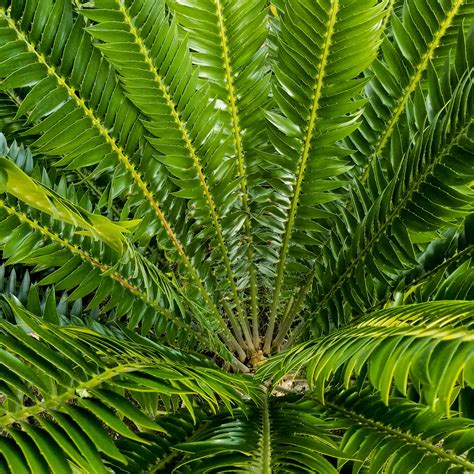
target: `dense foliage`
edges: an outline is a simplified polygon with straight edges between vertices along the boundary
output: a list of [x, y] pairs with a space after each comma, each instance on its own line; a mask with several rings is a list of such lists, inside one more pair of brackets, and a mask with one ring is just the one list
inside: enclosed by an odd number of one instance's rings
[[0, 0], [0, 429], [0, 473], [283, 472], [364, 472], [417, 473], [474, 472], [474, 255], [473, 0], [21, 0]]

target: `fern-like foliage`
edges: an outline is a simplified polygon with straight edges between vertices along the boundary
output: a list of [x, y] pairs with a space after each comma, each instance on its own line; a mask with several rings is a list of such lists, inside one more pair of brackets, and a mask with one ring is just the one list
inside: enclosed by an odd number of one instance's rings
[[327, 402], [328, 415], [342, 417], [353, 425], [344, 434], [341, 446], [346, 456], [357, 458], [352, 467], [353, 472], [412, 472], [416, 473], [433, 472], [469, 472], [474, 468], [472, 452], [472, 438], [474, 431], [472, 420], [463, 418], [445, 419], [439, 414], [417, 403], [398, 398], [392, 398], [387, 406], [382, 403], [378, 397], [372, 395], [366, 390], [361, 392], [349, 391], [342, 395], [332, 394], [331, 402]]
[[[442, 230], [458, 226], [459, 220], [471, 213], [472, 190], [470, 184], [472, 180], [472, 167], [464, 165], [463, 158], [472, 153], [472, 74], [469, 66], [451, 93], [450, 102], [431, 119], [425, 117], [424, 126], [413, 135], [413, 140], [405, 146], [394, 142], [396, 162], [387, 162], [388, 169], [384, 171], [378, 162], [373, 162], [366, 188], [358, 181], [350, 199], [354, 206], [352, 211], [343, 210], [329, 243], [325, 244], [324, 261], [335, 270], [330, 273], [320, 271], [313, 303], [324, 316], [318, 320], [319, 330], [327, 331], [328, 324], [340, 325], [345, 322], [349, 312], [360, 314], [375, 304], [401, 270], [412, 268], [426, 243], [437, 238]], [[347, 301], [350, 307], [343, 305]]]
[[[34, 472], [50, 468], [55, 472], [72, 472], [65, 458], [84, 470], [91, 469], [95, 472], [108, 472], [98, 452], [127, 465], [127, 459], [119, 450], [101, 425], [123, 437], [147, 445], [148, 441], [129, 427], [130, 423], [141, 430], [145, 429], [158, 433], [168, 433], [154, 418], [163, 404], [163, 410], [183, 404], [194, 419], [193, 394], [217, 409], [218, 405], [217, 393], [223, 397], [223, 401], [229, 408], [231, 403], [242, 403], [242, 394], [257, 396], [258, 389], [249, 378], [242, 379], [240, 388], [235, 383], [235, 378], [220, 372], [208, 362], [192, 355], [188, 356], [125, 332], [118, 338], [102, 335], [86, 328], [55, 327], [39, 320], [12, 301], [7, 304], [21, 323], [17, 326], [2, 320], [2, 373], [1, 390], [8, 398], [8, 403], [2, 409], [0, 417], [2, 430], [13, 437], [2, 440], [4, 458], [13, 472], [27, 472], [27, 466]], [[17, 426], [18, 421], [34, 419], [40, 424], [33, 426], [20, 422], [20, 426], [27, 426], [26, 432]], [[11, 446], [15, 441], [21, 452]]]
[[473, 76], [474, 2], [470, 0], [0, 0], [0, 473], [276, 472], [473, 472], [474, 341]]
[[281, 370], [280, 377], [290, 372], [297, 371], [306, 365], [308, 382], [320, 399], [324, 401], [324, 392], [329, 384], [340, 382], [348, 389], [356, 376], [368, 380], [373, 387], [381, 392], [382, 399], [387, 402], [394, 388], [405, 396], [409, 388], [416, 390], [425, 403], [448, 412], [461, 387], [474, 385], [472, 377], [474, 360], [473, 354], [472, 327], [474, 320], [474, 305], [470, 302], [451, 302], [439, 301], [392, 308], [380, 311], [360, 319], [356, 322], [346, 326], [319, 340], [306, 343], [278, 356], [262, 369], [266, 376], [275, 373], [275, 369]]

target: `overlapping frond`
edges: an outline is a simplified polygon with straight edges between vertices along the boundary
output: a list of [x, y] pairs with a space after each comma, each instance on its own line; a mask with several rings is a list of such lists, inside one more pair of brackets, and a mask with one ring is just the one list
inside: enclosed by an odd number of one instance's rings
[[336, 473], [335, 464], [330, 462], [325, 456], [332, 458], [345, 458], [344, 454], [338, 449], [336, 437], [330, 432], [339, 426], [318, 416], [318, 404], [310, 401], [300, 400], [296, 397], [280, 397], [265, 401], [261, 407], [250, 407], [248, 413], [235, 412], [233, 416], [224, 415], [215, 417], [193, 440], [175, 447], [185, 453], [184, 459], [178, 464], [177, 472], [205, 472], [259, 472], [263, 473], [280, 472], [305, 472]]
[[[130, 160], [130, 154], [134, 152], [143, 133], [137, 111], [125, 97], [110, 67], [93, 47], [88, 35], [83, 29], [84, 22], [77, 18], [74, 23], [71, 7], [68, 2], [57, 1], [54, 8], [60, 13], [52, 16], [46, 28], [46, 34], [40, 36], [31, 26], [34, 21], [45, 23], [50, 11], [42, 9], [35, 19], [31, 18], [31, 7], [28, 2], [22, 6], [16, 3], [2, 13], [4, 25], [4, 49], [9, 55], [9, 59], [2, 63], [3, 88], [34, 86], [21, 104], [18, 115], [29, 111], [29, 120], [33, 122], [44, 119], [28, 131], [42, 135], [34, 144], [35, 150], [46, 155], [63, 155], [57, 165], [73, 168], [101, 164], [96, 172], [114, 168], [121, 163], [132, 175], [131, 182], [138, 177]], [[79, 49], [82, 56], [72, 64], [72, 60]], [[110, 194], [115, 195], [122, 190], [112, 189]], [[89, 77], [88, 70], [96, 73], [96, 77]], [[28, 70], [34, 70], [34, 74], [24, 75]]]
[[[68, 220], [72, 222], [73, 218], [58, 220], [50, 215], [51, 209], [46, 205], [46, 213], [37, 211], [42, 203], [32, 198], [30, 189], [26, 189], [25, 193], [17, 192], [19, 200], [10, 198], [0, 201], [1, 224], [0, 229], [1, 250], [7, 264], [21, 263], [32, 266], [36, 272], [50, 270], [37, 280], [39, 285], [53, 285], [57, 290], [69, 292], [68, 301], [74, 301], [88, 297], [87, 310], [99, 310], [103, 315], [111, 311], [114, 319], [127, 321], [128, 327], [132, 329], [139, 327], [142, 333], [147, 334], [152, 328], [156, 335], [186, 346], [193, 341], [198, 341], [201, 347], [212, 348], [226, 360], [232, 362], [229, 352], [216, 337], [217, 326], [213, 326], [211, 321], [206, 320], [206, 311], [190, 299], [184, 292], [179, 290], [175, 282], [155, 267], [132, 247], [128, 246], [126, 254], [120, 259], [97, 240], [82, 233], [73, 226], [66, 224]], [[49, 196], [53, 195], [56, 203], [60, 201], [70, 216], [80, 216], [75, 220], [91, 215], [74, 204], [74, 188], [70, 187], [63, 198], [23, 173], [23, 178]], [[25, 165], [25, 169], [29, 168], [31, 156], [21, 149], [7, 149], [3, 150], [12, 160]], [[192, 321], [202, 326], [203, 335], [192, 329]], [[29, 203], [35, 207], [24, 206], [23, 199], [29, 194]], [[65, 188], [60, 184], [57, 191]], [[60, 206], [56, 205], [54, 209], [59, 211]], [[48, 176], [42, 176], [46, 182]], [[80, 214], [70, 214], [74, 211]]]
[[255, 179], [258, 172], [258, 148], [266, 144], [265, 128], [261, 126], [269, 99], [270, 76], [265, 63], [268, 51], [265, 43], [267, 35], [267, 10], [265, 1], [259, 0], [240, 2], [224, 0], [187, 1], [173, 0], [167, 3], [175, 14], [178, 22], [188, 39], [188, 44], [192, 51], [192, 62], [199, 67], [199, 74], [203, 81], [210, 86], [210, 94], [218, 99], [217, 107], [225, 109], [220, 118], [224, 126], [231, 131], [233, 150], [233, 158], [237, 164], [237, 173], [240, 184], [240, 194], [241, 206], [245, 214], [243, 234], [246, 241], [239, 249], [239, 258], [248, 260], [248, 274], [240, 274], [239, 288], [250, 287], [250, 302], [252, 314], [253, 345], [259, 346], [258, 334], [257, 269], [254, 261], [251, 204], [256, 197], [252, 191], [255, 186]]
[[474, 255], [474, 246], [470, 245], [465, 248], [444, 261], [439, 265], [419, 277], [396, 296], [405, 303], [435, 300], [474, 300], [474, 276], [472, 259]]
[[[458, 229], [449, 229], [443, 233], [442, 237], [430, 243], [417, 259], [420, 264], [401, 274], [394, 287], [385, 297], [380, 299], [370, 312], [376, 309], [402, 303], [404, 304], [427, 301], [434, 299], [471, 299], [470, 294], [472, 276], [470, 270], [470, 262], [474, 254], [474, 247], [473, 234], [471, 228], [473, 215], [469, 215], [464, 221], [462, 226]], [[444, 287], [444, 291], [438, 291], [438, 285]], [[451, 283], [444, 283], [446, 279], [451, 279]], [[449, 293], [445, 292], [449, 287]]]
[[[17, 116], [29, 112], [29, 121], [33, 123], [49, 115], [49, 121], [42, 120], [42, 126], [33, 127], [32, 132], [42, 133], [44, 137], [35, 144], [43, 154], [64, 155], [60, 163], [73, 168], [101, 164], [101, 169], [110, 169], [116, 164], [113, 160], [113, 142], [120, 140], [125, 152], [131, 152], [136, 148], [141, 132], [137, 112], [126, 99], [123, 93], [117, 85], [114, 73], [100, 55], [95, 53], [83, 28], [84, 22], [74, 19], [70, 2], [56, 0], [53, 11], [43, 7], [35, 10], [32, 2], [13, 2], [2, 7], [2, 49], [8, 60], [2, 62], [2, 90], [25, 87], [31, 87], [20, 107]], [[109, 159], [102, 162], [105, 155]]]
[[[425, 299], [442, 300], [456, 300], [460, 299], [469, 300], [474, 300], [474, 268], [472, 259], [468, 259], [452, 272], [453, 273], [444, 274], [444, 279], [440, 282], [440, 277], [441, 273], [438, 273], [437, 277], [430, 281], [431, 285], [427, 288], [423, 296]], [[434, 282], [439, 282], [439, 288], [434, 288]]]
[[[221, 335], [244, 358], [245, 356], [227, 327], [206, 286], [214, 286], [212, 274], [201, 253], [191, 252], [192, 262], [168, 220], [170, 214], [176, 218], [183, 211], [179, 204], [167, 207], [167, 217], [157, 199], [169, 195], [171, 185], [156, 154], [142, 149], [137, 163], [136, 153], [140, 141], [145, 134], [138, 110], [126, 97], [112, 69], [92, 42], [84, 28], [85, 22], [82, 17], [74, 19], [69, 2], [59, 1], [54, 6], [61, 14], [53, 15], [46, 28], [47, 34], [40, 37], [32, 25], [41, 19], [45, 24], [50, 11], [43, 9], [35, 18], [31, 17], [31, 2], [2, 9], [2, 20], [5, 28], [4, 47], [10, 58], [3, 63], [5, 79], [2, 84], [3, 89], [33, 86], [21, 105], [19, 113], [30, 110], [29, 120], [44, 119], [29, 130], [42, 136], [34, 142], [35, 149], [46, 155], [64, 155], [55, 165], [73, 168], [99, 164], [94, 171], [95, 175], [106, 170], [113, 171], [112, 183], [108, 190], [110, 199], [130, 189], [135, 191], [127, 204], [142, 218], [142, 225], [136, 229], [137, 237], [148, 227], [147, 233], [159, 224], [158, 240], [165, 249], [171, 249], [184, 265], [184, 275], [191, 279], [213, 317], [218, 322]], [[178, 227], [183, 237], [194, 244], [201, 239], [191, 239], [185, 219]], [[196, 235], [208, 235], [200, 228]], [[155, 224], [150, 229], [150, 213]], [[234, 297], [238, 293], [234, 284]], [[228, 261], [227, 270], [232, 271]], [[75, 53], [79, 56], [72, 62]]]
[[0, 193], [7, 193], [19, 199], [24, 203], [62, 222], [79, 228], [84, 235], [89, 235], [96, 240], [104, 242], [120, 255], [123, 255], [126, 240], [123, 234], [127, 232], [130, 227], [134, 227], [137, 223], [131, 222], [115, 223], [103, 216], [92, 213], [64, 199], [26, 174], [10, 160], [4, 157], [0, 157], [1, 180], [0, 187]]
[[206, 261], [211, 258], [214, 268], [219, 277], [218, 288], [227, 293], [238, 314], [247, 345], [251, 348], [252, 342], [237, 285], [237, 275], [246, 259], [241, 259], [239, 232], [245, 220], [237, 205], [239, 184], [237, 178], [236, 163], [229, 155], [230, 137], [218, 129], [217, 112], [205, 86], [198, 87], [197, 81], [197, 71], [193, 69], [186, 42], [179, 42], [176, 22], [169, 20], [164, 3], [146, 0], [137, 2], [96, 2], [95, 9], [85, 9], [82, 13], [98, 23], [87, 28], [93, 36], [104, 42], [95, 44], [117, 69], [128, 95], [145, 116], [144, 125], [148, 132], [147, 139], [160, 154], [159, 159], [168, 170], [178, 190], [171, 194], [177, 199], [186, 201], [188, 208], [188, 217], [194, 221], [193, 239], [182, 240], [187, 252], [197, 261]]
[[208, 416], [203, 412], [195, 410], [194, 418], [182, 410], [173, 415], [160, 417], [160, 423], [167, 431], [167, 436], [153, 435], [149, 433], [142, 433], [148, 444], [128, 439], [119, 439], [116, 443], [117, 447], [123, 452], [127, 458], [126, 464], [113, 459], [109, 459], [109, 465], [113, 472], [120, 474], [128, 474], [131, 472], [156, 473], [165, 472], [170, 472], [181, 454], [179, 450], [175, 449], [175, 446], [192, 439], [198, 434], [207, 426]]
[[22, 120], [15, 120], [15, 118], [18, 106], [17, 97], [11, 92], [0, 92], [0, 133], [7, 135], [8, 139], [11, 140], [18, 138], [22, 131], [24, 131], [24, 124]]
[[[128, 177], [126, 168], [135, 152], [143, 130], [138, 119], [138, 113], [124, 95], [110, 66], [92, 46], [88, 36], [83, 30], [84, 22], [74, 16], [70, 2], [59, 0], [54, 2], [54, 8], [41, 7], [34, 16], [36, 2], [4, 2], [2, 9], [2, 49], [9, 56], [2, 64], [2, 89], [17, 88], [22, 97], [16, 116], [27, 114], [29, 122], [28, 134], [40, 139], [35, 142], [35, 148], [45, 155], [53, 155], [55, 165], [73, 169], [95, 165], [95, 177], [107, 170], [111, 179], [105, 194], [105, 202], [112, 201], [120, 194], [131, 189], [137, 190], [136, 176]], [[150, 228], [150, 218], [145, 218], [137, 233], [143, 236], [145, 224]], [[32, 25], [42, 25], [45, 29], [44, 34]], [[143, 208], [138, 211], [141, 218], [147, 217]], [[137, 206], [136, 198], [129, 206], [134, 210]], [[165, 191], [166, 179], [159, 191]], [[32, 69], [35, 74], [25, 74]], [[63, 156], [58, 161], [57, 155]]]
[[389, 172], [384, 172], [378, 163], [374, 162], [366, 188], [359, 184], [352, 195], [354, 213], [344, 210], [328, 242], [323, 248], [323, 259], [317, 273], [317, 283], [313, 304], [318, 316], [313, 319], [320, 330], [327, 331], [330, 321], [337, 326], [374, 305], [384, 294], [391, 283], [398, 278], [397, 273], [418, 266], [417, 257], [421, 253], [418, 245], [437, 238], [441, 230], [459, 225], [461, 220], [472, 211], [472, 191], [470, 184], [473, 178], [473, 169], [469, 162], [473, 153], [472, 126], [473, 82], [471, 73], [467, 71], [456, 88], [450, 101], [414, 138], [413, 142], [398, 151], [399, 165]]
[[0, 0], [0, 133], [0, 186], [0, 472], [15, 473], [295, 472], [474, 472], [474, 284], [473, 52], [474, 0]]
[[327, 385], [341, 383], [348, 389], [356, 376], [366, 377], [372, 386], [381, 392], [382, 399], [387, 403], [394, 387], [402, 394], [406, 394], [409, 385], [419, 392], [420, 397], [434, 408], [448, 412], [461, 387], [474, 385], [473, 373], [474, 363], [474, 304], [470, 302], [441, 301], [396, 307], [376, 312], [325, 337], [293, 348], [277, 357], [268, 368], [262, 367], [262, 377], [275, 373], [277, 380], [290, 371], [298, 371], [303, 367], [307, 367], [307, 377], [310, 387], [320, 399], [324, 400]]
[[[352, 472], [388, 472], [396, 474], [412, 473], [421, 474], [429, 472], [471, 472], [474, 468], [474, 459], [472, 451], [472, 438], [474, 434], [474, 424], [472, 420], [463, 418], [447, 419], [440, 414], [420, 404], [397, 398], [390, 399], [388, 407], [368, 390], [360, 391], [351, 390], [343, 393], [333, 393], [327, 396], [331, 400], [326, 403], [328, 415], [338, 417], [347, 428], [343, 436], [341, 448], [347, 457], [358, 458], [357, 462], [352, 463]], [[339, 462], [340, 470], [344, 462]]]
[[357, 77], [371, 64], [377, 52], [385, 4], [367, 0], [352, 2], [334, 0], [325, 2], [298, 1], [288, 4], [280, 22], [280, 31], [278, 39], [278, 56], [273, 67], [275, 79], [272, 91], [279, 110], [268, 113], [270, 139], [277, 152], [267, 157], [268, 164], [264, 167], [267, 174], [266, 181], [274, 189], [273, 202], [266, 213], [271, 216], [272, 238], [265, 254], [265, 261], [275, 264], [270, 317], [265, 340], [265, 350], [269, 353], [277, 313], [280, 307], [280, 300], [285, 284], [294, 285], [301, 282], [301, 271], [309, 271], [308, 264], [312, 254], [309, 247], [321, 241], [316, 235], [323, 229], [316, 219], [325, 215], [319, 205], [337, 199], [335, 191], [344, 184], [337, 178], [348, 170], [346, 156], [350, 152], [336, 144], [357, 127], [357, 121], [362, 103], [354, 99], [364, 82]]
[[[20, 262], [34, 264], [40, 269], [55, 267], [54, 256], [58, 257], [56, 264], [65, 264], [64, 249], [70, 252], [70, 257], [76, 256], [105, 273], [113, 269], [120, 261], [117, 255], [107, 250], [96, 237], [104, 236], [104, 242], [111, 242], [118, 250], [125, 243], [122, 233], [126, 228], [110, 222], [104, 217], [91, 213], [74, 203], [74, 188], [69, 188], [65, 197], [57, 193], [64, 189], [64, 183], [60, 183], [55, 192], [22, 171], [12, 163], [31, 159], [26, 150], [5, 147], [4, 152], [10, 159], [2, 158], [2, 170], [6, 173], [4, 187], [9, 196], [1, 205], [5, 222], [2, 228], [3, 254], [9, 264]], [[94, 278], [83, 278], [78, 275], [78, 281], [83, 285], [90, 285], [89, 292], [97, 288], [93, 285]], [[117, 276], [124, 266], [133, 266], [133, 262], [122, 259], [124, 264], [113, 276]], [[75, 267], [73, 266], [60, 273], [69, 277]], [[50, 246], [41, 251], [39, 247], [44, 248], [44, 239], [49, 240]], [[133, 274], [137, 271], [128, 269], [127, 274]], [[133, 249], [129, 247], [128, 252], [135, 256]], [[147, 285], [140, 284], [145, 292], [147, 291]], [[89, 233], [81, 232], [81, 228], [87, 228]], [[43, 174], [43, 181], [48, 181], [48, 176]], [[159, 300], [159, 294], [150, 296]], [[23, 165], [28, 168], [28, 162], [23, 161]], [[15, 181], [11, 176], [22, 178]], [[24, 230], [15, 230], [18, 226]], [[30, 168], [30, 172], [36, 171]]]
[[22, 328], [0, 320], [2, 364], [1, 390], [6, 398], [0, 411], [0, 423], [3, 432], [0, 451], [4, 462], [14, 472], [40, 472], [50, 469], [54, 472], [72, 472], [72, 466], [92, 472], [107, 472], [108, 458], [127, 464], [127, 457], [116, 447], [112, 433], [145, 446], [150, 444], [148, 437], [136, 429], [166, 434], [169, 423], [160, 424], [160, 415], [175, 411], [181, 402], [193, 417], [196, 401], [215, 411], [222, 400], [230, 409], [233, 404], [242, 406], [242, 394], [258, 398], [258, 389], [248, 377], [231, 377], [210, 364], [194, 358], [143, 339], [138, 341], [103, 336], [85, 328], [58, 327], [39, 321], [13, 301], [10, 306], [22, 322]]
[[[29, 271], [19, 267], [2, 265], [0, 268], [0, 294], [8, 296], [13, 296], [25, 306], [30, 311], [49, 322], [59, 322], [59, 313], [58, 309], [59, 305], [61, 311], [64, 307], [64, 301], [57, 303], [55, 292], [53, 288], [46, 288], [45, 291], [41, 291], [36, 284]], [[72, 308], [70, 312], [71, 316], [76, 313], [76, 308]]]
[[[361, 391], [350, 390], [343, 393], [329, 392], [324, 406], [309, 396], [305, 398], [292, 396], [275, 398], [267, 407], [260, 408], [250, 407], [246, 417], [237, 409], [232, 417], [223, 414], [204, 421], [193, 431], [187, 431], [188, 441], [174, 446], [172, 454], [166, 459], [167, 463], [156, 462], [150, 469], [151, 461], [141, 463], [140, 468], [145, 472], [156, 472], [157, 467], [176, 472], [279, 472], [312, 472], [331, 473], [340, 472], [345, 464], [353, 472], [392, 472], [402, 474], [406, 472], [466, 472], [473, 468], [473, 458], [470, 450], [474, 426], [472, 420], [463, 418], [447, 419], [423, 405], [398, 398], [391, 398], [388, 407], [366, 389]], [[268, 451], [262, 451], [262, 412], [267, 412], [268, 432]]]
[[363, 169], [363, 182], [368, 178], [368, 166], [374, 160], [387, 155], [386, 150], [390, 142], [390, 137], [396, 132], [398, 127], [406, 127], [406, 111], [416, 101], [416, 113], [422, 113], [423, 107], [420, 103], [421, 90], [437, 83], [436, 71], [431, 71], [434, 75], [428, 83], [426, 79], [430, 69], [440, 69], [456, 44], [459, 27], [468, 28], [474, 17], [474, 5], [471, 0], [422, 0], [403, 3], [403, 7], [390, 17], [391, 35], [383, 40], [381, 57], [374, 62], [369, 73], [370, 81], [366, 87], [365, 93], [369, 100], [365, 108], [360, 127], [347, 139], [347, 146], [356, 150], [352, 160]]

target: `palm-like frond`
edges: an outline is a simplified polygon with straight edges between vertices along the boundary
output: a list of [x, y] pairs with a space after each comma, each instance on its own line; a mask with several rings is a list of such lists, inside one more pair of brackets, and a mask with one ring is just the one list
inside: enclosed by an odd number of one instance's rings
[[[129, 318], [128, 327], [132, 329], [140, 325], [144, 335], [153, 327], [157, 334], [165, 336], [169, 341], [180, 340], [179, 344], [199, 340], [203, 347], [213, 347], [225, 360], [232, 361], [227, 350], [214, 335], [215, 328], [203, 318], [204, 311], [177, 288], [176, 283], [157, 269], [145, 258], [129, 245], [121, 258], [107, 250], [106, 246], [98, 245], [97, 239], [90, 238], [73, 225], [64, 227], [65, 223], [75, 224], [90, 229], [93, 237], [102, 235], [119, 249], [124, 245], [122, 233], [128, 226], [122, 228], [102, 217], [84, 210], [72, 201], [74, 188], [70, 188], [68, 196], [62, 197], [11, 165], [4, 171], [17, 174], [23, 179], [21, 183], [8, 179], [5, 184], [7, 192], [12, 191], [22, 205], [26, 199], [27, 207], [19, 206], [15, 199], [0, 202], [0, 210], [3, 224], [0, 229], [2, 250], [8, 264], [21, 263], [34, 266], [37, 271], [56, 267], [55, 271], [40, 279], [39, 285], [55, 285], [56, 289], [69, 291], [68, 301], [72, 301], [92, 295], [87, 307], [92, 310], [101, 306], [102, 313], [113, 310], [116, 319], [133, 310], [133, 317]], [[10, 159], [29, 167], [27, 153], [6, 148], [4, 151]], [[186, 319], [189, 323], [193, 320], [201, 322], [212, 342], [208, 341], [185, 324]], [[39, 190], [33, 195], [33, 189]], [[181, 318], [175, 315], [181, 312]]]
[[[9, 306], [22, 322], [22, 328], [0, 320], [1, 330], [2, 375], [1, 390], [5, 397], [0, 417], [0, 425], [9, 438], [2, 437], [2, 454], [13, 472], [24, 472], [50, 468], [55, 472], [72, 472], [68, 462], [90, 472], [106, 472], [107, 457], [126, 464], [128, 459], [118, 449], [101, 424], [126, 439], [140, 443], [146, 447], [149, 443], [146, 437], [130, 429], [130, 423], [137, 428], [166, 433], [166, 425], [160, 426], [159, 415], [171, 411], [181, 402], [194, 417], [193, 395], [215, 411], [219, 397], [229, 406], [234, 403], [242, 404], [242, 394], [256, 396], [258, 389], [249, 378], [241, 378], [240, 386], [234, 383], [235, 377], [230, 377], [203, 361], [192, 356], [182, 355], [175, 351], [143, 339], [118, 339], [98, 334], [86, 328], [55, 327], [36, 319], [13, 301]], [[33, 418], [38, 422], [37, 426], [28, 424]], [[123, 419], [129, 420], [128, 426]]]
[[472, 328], [474, 317], [474, 305], [470, 302], [439, 301], [391, 308], [377, 312], [334, 332], [327, 337], [292, 348], [288, 353], [283, 353], [262, 368], [263, 378], [275, 373], [277, 381], [289, 372], [297, 372], [303, 367], [307, 368], [306, 374], [310, 386], [322, 401], [328, 385], [341, 383], [347, 389], [352, 385], [354, 376], [368, 379], [371, 385], [381, 392], [382, 399], [387, 403], [394, 387], [401, 393], [406, 395], [409, 386], [418, 391], [421, 398], [434, 408], [448, 412], [460, 388], [473, 385], [474, 343]]
[[[196, 226], [203, 227], [192, 242], [183, 241], [184, 249], [180, 242], [168, 232], [184, 263], [209, 305], [213, 305], [188, 255], [192, 255], [204, 263], [206, 246], [214, 247], [218, 257], [213, 258], [217, 273], [226, 275], [230, 294], [237, 311], [247, 344], [253, 346], [238, 290], [235, 272], [239, 256], [237, 235], [243, 222], [239, 216], [235, 203], [238, 185], [235, 161], [226, 157], [230, 140], [215, 130], [216, 112], [205, 87], [198, 88], [186, 44], [178, 41], [176, 25], [168, 23], [164, 2], [145, 1], [126, 5], [117, 1], [115, 4], [96, 2], [96, 10], [84, 10], [83, 14], [97, 21], [97, 24], [88, 28], [88, 32], [105, 43], [97, 45], [118, 71], [129, 96], [146, 118], [145, 125], [149, 133], [148, 140], [160, 154], [160, 160], [168, 170], [178, 188], [171, 196], [189, 201], [190, 214]], [[143, 84], [137, 87], [137, 77], [143, 78]]]
[[473, 204], [473, 0], [14, 0], [0, 0], [0, 433], [0, 472], [183, 472], [469, 472], [474, 469], [472, 444], [474, 407]]
[[258, 322], [257, 277], [252, 230], [251, 213], [250, 207], [258, 171], [254, 164], [258, 161], [258, 148], [264, 146], [266, 137], [265, 129], [260, 126], [264, 116], [264, 110], [268, 105], [268, 95], [270, 84], [269, 76], [264, 67], [267, 51], [263, 46], [267, 36], [266, 20], [267, 16], [266, 2], [259, 0], [240, 2], [216, 0], [190, 2], [178, 0], [169, 1], [171, 10], [176, 13], [177, 20], [189, 39], [193, 63], [197, 65], [200, 76], [210, 85], [211, 95], [217, 97], [219, 109], [225, 103], [225, 115], [222, 119], [223, 125], [231, 131], [234, 158], [237, 164], [237, 176], [240, 182], [241, 206], [244, 213], [244, 234], [246, 241], [239, 251], [238, 258], [245, 260], [244, 251], [248, 260], [248, 274], [241, 275], [238, 284], [239, 288], [250, 287], [250, 292], [252, 319], [252, 343], [255, 348], [259, 345]]
[[346, 456], [337, 448], [336, 437], [331, 433], [338, 425], [318, 417], [317, 404], [310, 401], [281, 397], [270, 401], [266, 400], [259, 409], [251, 407], [248, 413], [236, 412], [235, 416], [217, 416], [191, 441], [175, 446], [186, 455], [178, 466], [178, 472], [242, 472], [315, 472], [328, 473], [337, 472], [334, 466], [323, 455], [335, 458], [342, 458]]
[[474, 467], [472, 452], [472, 437], [474, 433], [474, 425], [472, 420], [460, 418], [448, 419], [420, 404], [397, 398], [391, 398], [387, 407], [378, 398], [366, 390], [361, 392], [351, 391], [341, 394], [333, 393], [326, 405], [330, 416], [340, 417], [347, 426], [341, 446], [346, 456], [359, 459], [353, 465], [352, 472], [390, 472], [395, 474], [437, 472], [470, 472]]
[[28, 205], [51, 216], [55, 219], [82, 229], [81, 232], [107, 244], [120, 255], [124, 252], [125, 239], [123, 233], [137, 224], [131, 222], [115, 223], [100, 215], [94, 214], [68, 202], [30, 177], [7, 158], [0, 158], [0, 165], [2, 172], [2, 184], [0, 190], [18, 198]]
[[[309, 245], [318, 243], [317, 233], [322, 227], [314, 220], [322, 216], [318, 205], [336, 199], [334, 191], [344, 184], [334, 178], [348, 170], [344, 158], [348, 152], [343, 148], [333, 146], [356, 128], [361, 103], [353, 99], [364, 83], [357, 76], [373, 61], [379, 45], [380, 30], [377, 26], [383, 18], [385, 4], [370, 1], [348, 2], [336, 0], [322, 3], [299, 2], [286, 10], [281, 20], [281, 31], [278, 42], [278, 57], [274, 64], [275, 79], [272, 91], [281, 113], [269, 112], [267, 116], [270, 123], [270, 137], [277, 153], [269, 157], [269, 182], [275, 186], [274, 203], [271, 209], [273, 234], [273, 256], [276, 266], [269, 322], [265, 338], [265, 352], [270, 351], [276, 317], [285, 280], [285, 270], [288, 275], [308, 270], [305, 265], [287, 257], [300, 255], [310, 252]], [[358, 28], [360, 33], [355, 38], [351, 32]], [[298, 279], [290, 278], [288, 284], [298, 283]]]
[[[435, 300], [472, 300], [473, 296], [474, 278], [472, 262], [472, 257], [466, 258], [464, 262], [456, 266], [454, 270], [446, 270], [446, 266], [439, 269], [431, 275], [409, 289], [410, 293], [408, 297], [415, 292], [413, 299], [420, 301]], [[444, 264], [452, 262], [448, 261]]]
[[[360, 185], [354, 193], [355, 216], [347, 213], [334, 233], [324, 253], [325, 264], [317, 276], [318, 283], [313, 305], [317, 307], [318, 323], [326, 331], [330, 321], [337, 326], [344, 323], [350, 308], [352, 315], [363, 313], [365, 309], [373, 306], [399, 271], [416, 266], [417, 244], [431, 240], [437, 236], [436, 231], [456, 226], [461, 218], [471, 213], [472, 192], [470, 185], [474, 170], [465, 163], [465, 156], [472, 153], [472, 75], [466, 72], [448, 105], [420, 132], [406, 150], [399, 150], [403, 157], [398, 167], [385, 174], [375, 162], [368, 185], [370, 194]], [[342, 301], [347, 301], [350, 306], [343, 308]]]
[[369, 102], [365, 108], [361, 126], [348, 138], [348, 145], [355, 148], [358, 152], [353, 156], [354, 162], [364, 168], [363, 180], [368, 179], [368, 168], [371, 162], [382, 154], [390, 143], [390, 138], [397, 128], [405, 126], [406, 111], [413, 101], [419, 102], [419, 98], [425, 85], [423, 81], [430, 68], [439, 68], [449, 55], [452, 47], [456, 45], [456, 38], [459, 26], [468, 27], [473, 17], [472, 2], [463, 0], [443, 1], [424, 0], [416, 2], [406, 2], [399, 13], [394, 13], [390, 20], [392, 37], [383, 39], [382, 48], [382, 58], [374, 61], [370, 81], [366, 88], [366, 92]]
[[[33, 122], [47, 117], [30, 129], [30, 133], [42, 135], [34, 144], [36, 150], [47, 155], [64, 155], [56, 164], [73, 168], [95, 165], [100, 162], [100, 167], [95, 169], [95, 174], [109, 170], [118, 165], [112, 185], [108, 191], [112, 199], [123, 189], [123, 175], [129, 176], [129, 183], [124, 187], [136, 185], [138, 189], [147, 190], [131, 161], [143, 131], [137, 111], [127, 99], [118, 84], [113, 70], [93, 47], [88, 35], [83, 29], [84, 23], [80, 18], [74, 21], [70, 3], [58, 0], [55, 4], [55, 15], [46, 23], [50, 11], [44, 9], [33, 19], [28, 5], [21, 6], [17, 3], [9, 10], [2, 12], [2, 20], [7, 33], [5, 49], [12, 58], [3, 63], [4, 88], [34, 86], [21, 105], [18, 115], [29, 111], [29, 120]], [[34, 21], [46, 25], [46, 34], [39, 37], [39, 32], [31, 28]], [[97, 75], [84, 81], [89, 66]], [[72, 59], [80, 49], [82, 59], [72, 64]], [[149, 218], [144, 218], [144, 224], [149, 224]], [[36, 71], [26, 77], [25, 72]], [[163, 186], [160, 191], [167, 193]], [[13, 60], [17, 61], [11, 66]]]

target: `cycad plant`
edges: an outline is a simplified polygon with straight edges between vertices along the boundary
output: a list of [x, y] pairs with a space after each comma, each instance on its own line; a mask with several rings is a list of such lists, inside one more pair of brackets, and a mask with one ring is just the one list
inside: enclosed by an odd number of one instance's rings
[[416, 473], [474, 472], [474, 251], [473, 30], [474, 2], [470, 0], [41, 0], [0, 0], [0, 246], [2, 258], [0, 273], [0, 473], [26, 473], [371, 472]]

